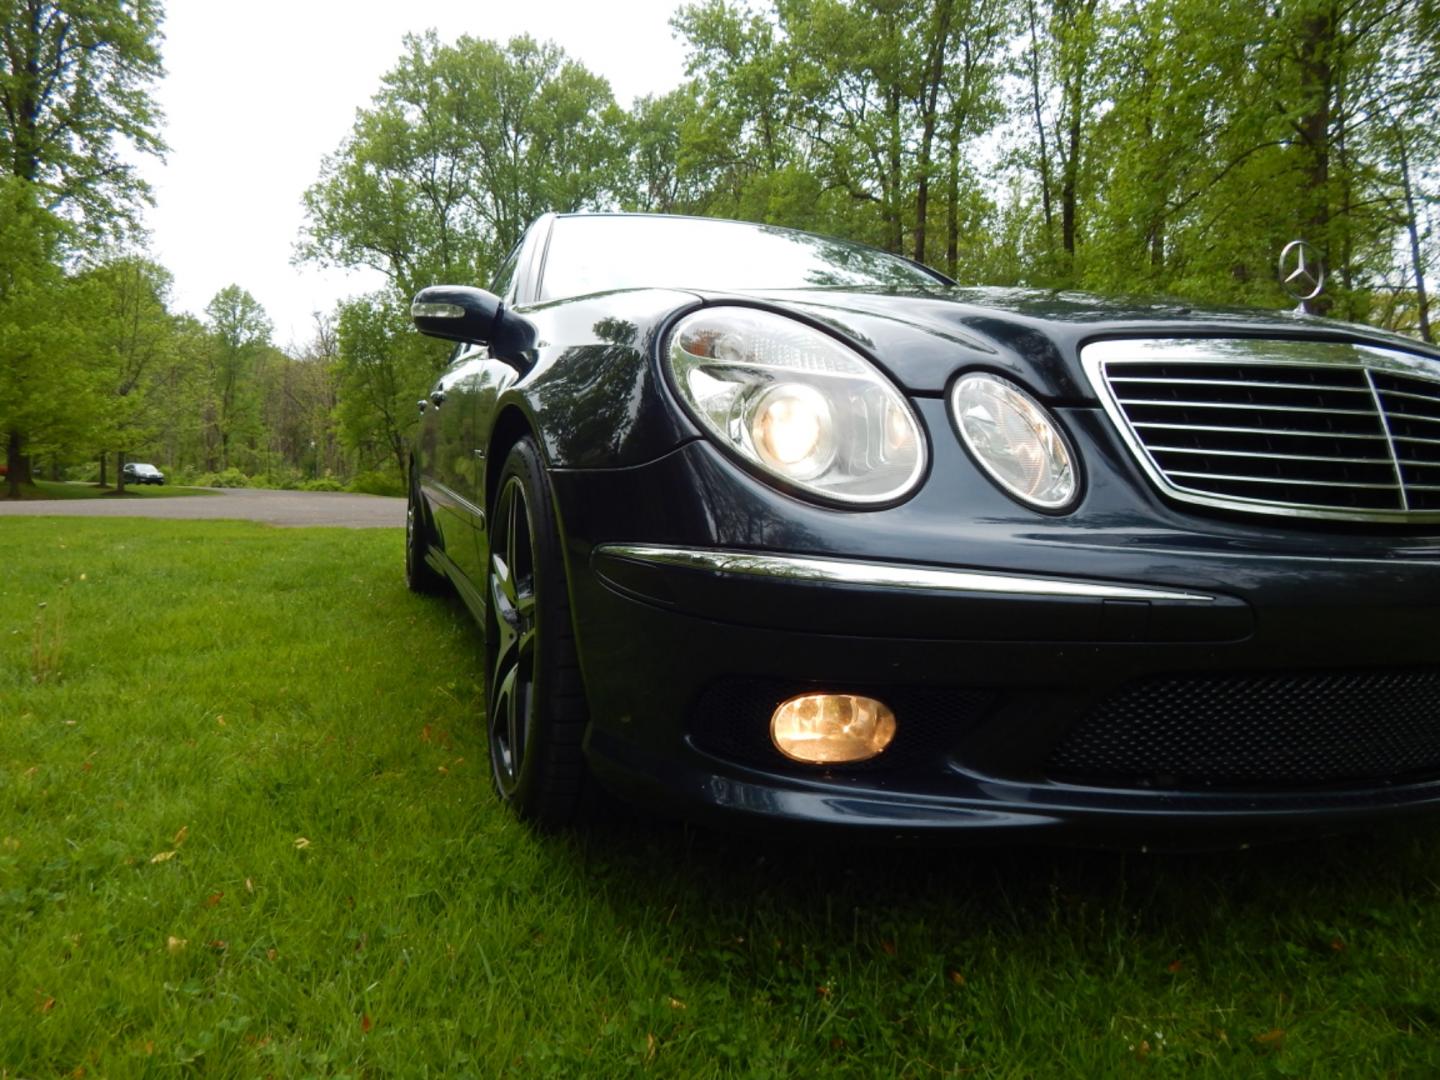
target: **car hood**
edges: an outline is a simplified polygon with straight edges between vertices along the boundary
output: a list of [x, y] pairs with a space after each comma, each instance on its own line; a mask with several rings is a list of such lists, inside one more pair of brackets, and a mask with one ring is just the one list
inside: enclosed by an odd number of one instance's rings
[[901, 386], [915, 393], [942, 393], [957, 370], [987, 368], [1012, 375], [1052, 402], [1081, 402], [1095, 399], [1079, 362], [1079, 350], [1086, 342], [1111, 337], [1158, 336], [1280, 337], [1298, 339], [1361, 341], [1409, 351], [1440, 360], [1440, 352], [1405, 337], [1366, 327], [1300, 314], [1249, 309], [1200, 309], [1179, 302], [1108, 299], [1075, 292], [1027, 289], [956, 288], [916, 291], [833, 289], [766, 290], [735, 294], [703, 294], [707, 304], [742, 299], [789, 311], [826, 325], [873, 356]]

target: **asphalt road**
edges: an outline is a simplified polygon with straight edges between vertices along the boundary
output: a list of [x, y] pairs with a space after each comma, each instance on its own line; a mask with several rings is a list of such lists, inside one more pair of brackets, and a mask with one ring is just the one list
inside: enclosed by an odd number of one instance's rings
[[0, 498], [0, 515], [103, 517], [139, 517], [186, 520], [241, 519], [283, 526], [337, 526], [355, 528], [404, 527], [405, 499], [345, 493], [242, 489], [212, 489], [216, 495], [166, 498], [112, 498], [10, 501]]

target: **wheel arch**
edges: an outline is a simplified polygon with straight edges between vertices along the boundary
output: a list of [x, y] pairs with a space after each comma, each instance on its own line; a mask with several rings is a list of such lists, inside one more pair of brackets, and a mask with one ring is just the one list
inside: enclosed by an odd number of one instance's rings
[[507, 457], [512, 449], [523, 437], [530, 436], [536, 442], [542, 461], [548, 466], [545, 444], [530, 417], [517, 405], [512, 402], [504, 407], [496, 419], [486, 450], [483, 501], [487, 515], [492, 511], [496, 488]]

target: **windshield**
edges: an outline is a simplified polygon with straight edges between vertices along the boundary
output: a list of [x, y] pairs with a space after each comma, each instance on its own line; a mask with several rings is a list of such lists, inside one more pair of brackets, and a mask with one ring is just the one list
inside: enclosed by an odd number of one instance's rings
[[652, 287], [691, 288], [713, 291], [830, 287], [935, 288], [945, 282], [909, 261], [860, 244], [775, 227], [712, 219], [656, 216], [596, 214], [557, 218], [545, 258], [541, 297], [542, 301], [619, 289]]

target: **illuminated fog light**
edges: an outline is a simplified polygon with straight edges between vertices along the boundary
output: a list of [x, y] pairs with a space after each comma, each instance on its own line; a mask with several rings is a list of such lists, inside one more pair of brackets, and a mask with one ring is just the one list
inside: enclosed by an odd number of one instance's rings
[[894, 738], [897, 726], [894, 712], [880, 701], [863, 696], [842, 694], [808, 694], [791, 698], [776, 709], [771, 722], [772, 741], [781, 752], [791, 759], [812, 764], [839, 764], [865, 761], [883, 752]]

